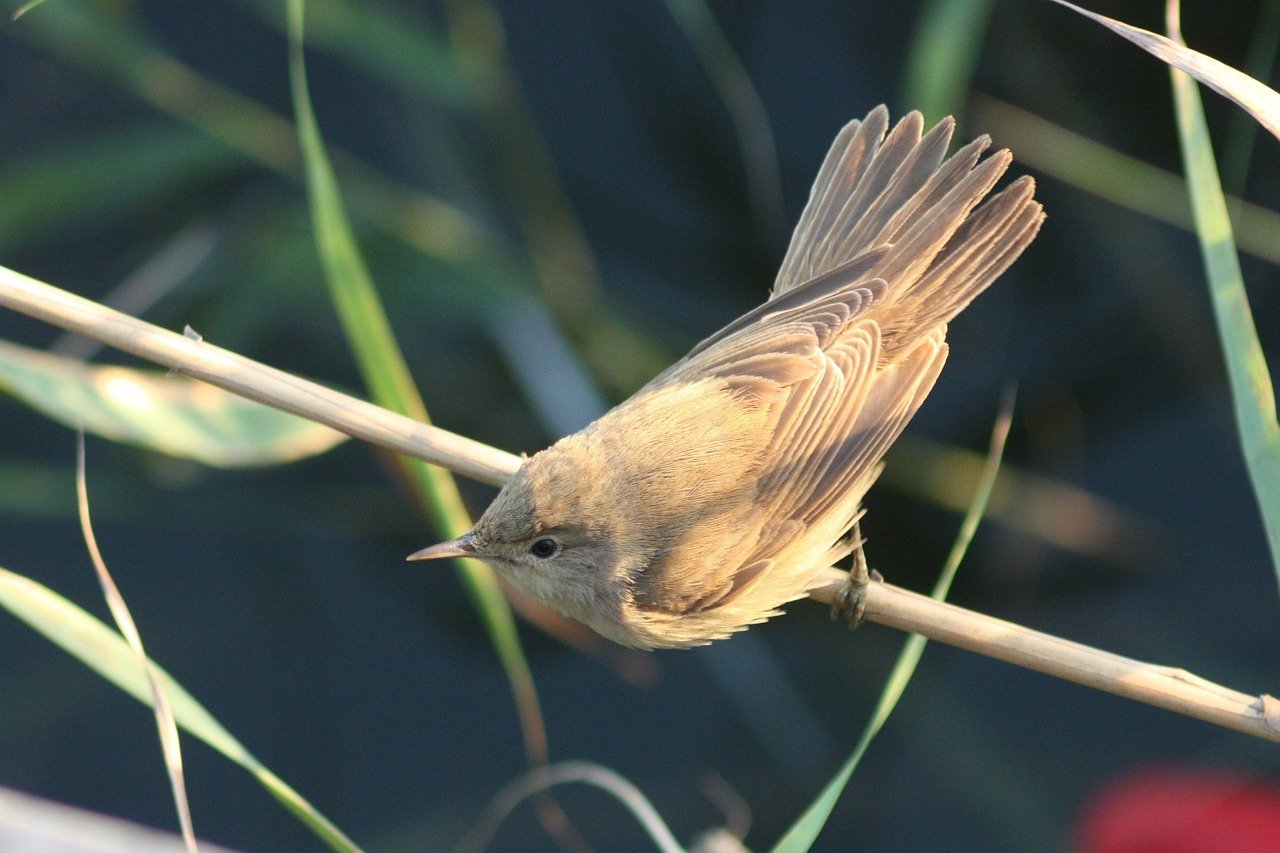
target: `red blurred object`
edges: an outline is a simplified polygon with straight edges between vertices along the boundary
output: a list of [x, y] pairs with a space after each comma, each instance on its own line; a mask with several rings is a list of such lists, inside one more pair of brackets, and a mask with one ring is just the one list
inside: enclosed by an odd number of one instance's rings
[[1280, 786], [1270, 779], [1262, 780], [1225, 772], [1176, 768], [1149, 769], [1123, 777], [1099, 790], [1085, 805], [1078, 818], [1075, 849], [1081, 853], [1235, 853], [1280, 853]]

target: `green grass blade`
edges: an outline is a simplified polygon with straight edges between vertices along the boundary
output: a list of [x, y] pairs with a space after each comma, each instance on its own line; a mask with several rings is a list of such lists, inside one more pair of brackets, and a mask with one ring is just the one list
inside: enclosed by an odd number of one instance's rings
[[172, 707], [152, 665], [130, 610], [111, 573], [99, 548], [91, 519], [87, 485], [85, 433], [82, 428], [76, 431], [76, 472], [77, 506], [82, 534], [106, 602], [119, 631], [126, 641], [147, 681], [149, 698], [154, 713], [158, 736], [185, 847], [192, 853], [196, 853], [197, 845], [186, 783], [180, 739]]
[[1172, 39], [1084, 9], [1066, 0], [1050, 0], [1104, 26], [1174, 68], [1180, 69], [1234, 102], [1251, 114], [1259, 124], [1280, 140], [1280, 93], [1242, 72], [1212, 57], [1189, 48], [1179, 40]]
[[[289, 0], [290, 77], [300, 143], [304, 157], [316, 238], [332, 300], [374, 401], [386, 408], [425, 422], [429, 420], [354, 238], [330, 162], [325, 151], [310, 99], [303, 56], [304, 0]], [[518, 636], [511, 610], [490, 567], [478, 561], [467, 560], [459, 562], [467, 589], [480, 614], [507, 675], [521, 718], [529, 760], [539, 764], [547, 759], [545, 732], [534, 685]], [[437, 527], [452, 537], [463, 533], [471, 522], [451, 473], [442, 468], [410, 460], [399, 461]]]
[[[409, 8], [393, 9], [385, 5], [345, 0], [310, 0], [307, 5], [306, 39], [310, 45], [324, 49], [425, 100], [464, 113], [474, 112], [476, 103], [476, 81], [482, 72], [423, 20], [415, 20]], [[286, 12], [279, 0], [239, 0], [240, 4], [258, 17], [283, 30], [287, 27]]]
[[[144, 669], [125, 639], [96, 618], [48, 588], [28, 578], [0, 567], [0, 606], [141, 703], [151, 706], [151, 692]], [[265, 788], [334, 850], [350, 851], [359, 849], [353, 842], [303, 797], [267, 769], [193, 697], [161, 667], [152, 661], [153, 671], [170, 704], [179, 726], [258, 778]]]
[[1212, 305], [1226, 364], [1234, 411], [1247, 467], [1259, 507], [1277, 576], [1280, 580], [1280, 427], [1277, 423], [1275, 397], [1268, 366], [1256, 332], [1241, 273], [1236, 248], [1196, 83], [1186, 73], [1171, 67], [1176, 118], [1193, 213], [1209, 286]]
[[[825, 825], [839, 798], [871, 742], [884, 725], [908, 684], [923, 653], [927, 640], [922, 635], [912, 634], [908, 638], [892, 670], [866, 728], [849, 758], [815, 800], [777, 843], [773, 849], [774, 853], [803, 853], [811, 847]], [[984, 512], [998, 473], [1012, 416], [1013, 396], [1010, 392], [1003, 401], [1001, 412], [993, 429], [988, 455], [982, 478], [944, 567], [931, 593], [932, 598], [944, 600]]]
[[949, 115], [959, 118], [963, 114], [993, 5], [991, 0], [931, 0], [920, 13], [909, 51], [900, 98], [901, 113], [916, 108], [923, 113], [927, 127]]
[[270, 466], [318, 455], [348, 439], [331, 428], [235, 395], [221, 389], [180, 376], [116, 366], [96, 366], [0, 340], [0, 389], [50, 418], [71, 428], [82, 426], [95, 435], [221, 468]]

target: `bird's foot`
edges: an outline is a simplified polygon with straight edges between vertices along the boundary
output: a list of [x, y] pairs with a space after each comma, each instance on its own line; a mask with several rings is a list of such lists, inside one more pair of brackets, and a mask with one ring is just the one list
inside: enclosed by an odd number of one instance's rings
[[854, 538], [853, 563], [846, 581], [837, 594], [832, 606], [831, 617], [833, 621], [842, 621], [846, 623], [850, 631], [855, 630], [865, 617], [866, 591], [870, 579], [884, 580], [878, 571], [868, 569], [863, 548], [864, 541], [856, 523], [850, 534]]

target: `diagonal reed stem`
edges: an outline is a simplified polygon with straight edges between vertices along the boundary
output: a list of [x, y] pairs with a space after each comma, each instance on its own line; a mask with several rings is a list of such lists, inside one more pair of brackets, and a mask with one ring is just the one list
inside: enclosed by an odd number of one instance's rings
[[[438, 464], [479, 481], [500, 485], [520, 466], [519, 457], [411, 419], [198, 340], [178, 335], [0, 266], [0, 305], [77, 333], [263, 403], [308, 418], [387, 449]], [[1280, 702], [1269, 695], [1252, 696], [1208, 682], [1184, 670], [1137, 661], [928, 598], [886, 583], [872, 583], [867, 590], [867, 619], [1091, 687], [1280, 743]], [[844, 573], [831, 569], [831, 582], [810, 593], [815, 600], [830, 603], [845, 579]]]

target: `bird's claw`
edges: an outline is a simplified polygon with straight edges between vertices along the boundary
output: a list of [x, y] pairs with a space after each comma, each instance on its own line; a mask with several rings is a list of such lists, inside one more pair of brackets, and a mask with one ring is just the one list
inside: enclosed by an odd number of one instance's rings
[[855, 630], [865, 618], [866, 590], [871, 576], [880, 581], [884, 580], [878, 571], [868, 570], [858, 525], [855, 525], [851, 533], [854, 543], [853, 555], [854, 559], [846, 581], [837, 594], [832, 606], [831, 615], [832, 620], [845, 622], [850, 631]]

